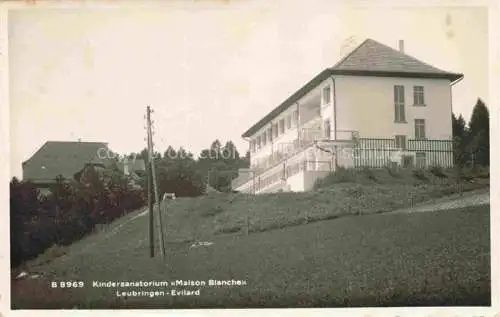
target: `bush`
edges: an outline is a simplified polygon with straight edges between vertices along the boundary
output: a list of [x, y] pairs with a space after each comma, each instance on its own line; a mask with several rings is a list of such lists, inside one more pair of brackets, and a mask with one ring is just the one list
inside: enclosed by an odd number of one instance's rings
[[352, 169], [347, 169], [343, 167], [337, 167], [335, 171], [331, 172], [325, 177], [317, 180], [314, 185], [314, 189], [318, 189], [323, 187], [327, 187], [334, 184], [354, 182], [356, 181], [356, 177], [355, 173], [357, 173]]
[[399, 166], [396, 166], [394, 167], [390, 165], [385, 166], [387, 173], [391, 176], [395, 178], [401, 178], [402, 176], [400, 172], [399, 171]]
[[29, 182], [20, 182], [15, 178], [10, 182], [11, 258], [11, 266], [16, 267], [28, 260], [35, 258], [47, 250], [53, 245], [65, 246], [75, 242], [93, 231], [96, 225], [109, 223], [129, 212], [144, 206], [145, 201], [141, 191], [128, 190], [126, 186], [120, 186], [121, 179], [107, 183], [105, 188], [99, 179], [94, 179], [88, 184], [69, 184], [58, 177], [48, 197], [41, 197], [35, 185]]
[[375, 175], [372, 170], [366, 167], [365, 166], [362, 170], [362, 172], [368, 179], [376, 182], [377, 180], [376, 176]]
[[490, 178], [490, 173], [489, 166], [474, 166], [470, 171], [472, 177], [484, 179]]
[[440, 166], [432, 166], [429, 168], [429, 172], [433, 174], [435, 176], [441, 178], [446, 178], [447, 176], [444, 171], [444, 169]]
[[417, 169], [412, 172], [412, 173], [415, 178], [421, 181], [427, 181], [430, 179], [425, 175], [425, 171], [422, 169]]

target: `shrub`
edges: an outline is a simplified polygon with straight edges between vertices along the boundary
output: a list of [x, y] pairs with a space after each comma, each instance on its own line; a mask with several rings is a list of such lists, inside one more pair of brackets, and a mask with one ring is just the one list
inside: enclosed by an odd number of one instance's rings
[[397, 178], [401, 178], [402, 176], [400, 172], [399, 171], [399, 166], [395, 165], [397, 166], [386, 165], [385, 167], [388, 174], [393, 177]]
[[362, 172], [369, 180], [374, 181], [376, 182], [377, 180], [376, 176], [370, 168], [364, 167], [362, 170]]
[[331, 185], [342, 183], [351, 182], [355, 182], [356, 178], [355, 171], [351, 169], [347, 169], [343, 167], [336, 167], [335, 171], [331, 172], [325, 177], [317, 180], [314, 185], [314, 189], [318, 189], [323, 187], [327, 187]]
[[447, 176], [444, 171], [444, 169], [440, 166], [432, 166], [429, 168], [429, 172], [433, 174], [435, 176], [441, 178], [446, 178]]
[[470, 171], [472, 177], [485, 179], [490, 177], [490, 175], [489, 166], [474, 166]]
[[29, 182], [19, 182], [16, 178], [10, 182], [11, 246], [11, 266], [16, 267], [28, 260], [32, 259], [41, 254], [53, 245], [68, 245], [80, 239], [94, 230], [96, 224], [109, 223], [128, 212], [142, 207], [145, 203], [144, 197], [141, 191], [132, 191], [121, 185], [119, 179], [115, 183], [110, 182], [103, 187], [99, 179], [94, 179], [86, 185], [78, 183], [72, 184], [65, 182], [59, 176], [51, 189], [51, 193], [46, 197], [39, 196], [39, 192], [34, 185]]
[[423, 169], [417, 169], [412, 172], [412, 173], [415, 178], [421, 181], [427, 181], [429, 180], [425, 173]]

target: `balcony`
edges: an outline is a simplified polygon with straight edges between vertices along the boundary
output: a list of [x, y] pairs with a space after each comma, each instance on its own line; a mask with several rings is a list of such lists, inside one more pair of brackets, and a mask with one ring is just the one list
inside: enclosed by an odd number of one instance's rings
[[[261, 174], [267, 170], [278, 165], [278, 164], [283, 163], [285, 159], [292, 157], [310, 147], [317, 141], [325, 139], [320, 129], [304, 128], [301, 134], [301, 139], [296, 139], [290, 143], [281, 145], [273, 154], [268, 156], [260, 162], [251, 167], [252, 172], [245, 171], [244, 173], [239, 173], [239, 175], [232, 183], [232, 188], [236, 188], [250, 181], [255, 174], [256, 179]], [[341, 134], [346, 138], [342, 140], [337, 138], [338, 141], [344, 141], [351, 142], [356, 139], [357, 135], [355, 131], [340, 131], [343, 133], [336, 133]]]

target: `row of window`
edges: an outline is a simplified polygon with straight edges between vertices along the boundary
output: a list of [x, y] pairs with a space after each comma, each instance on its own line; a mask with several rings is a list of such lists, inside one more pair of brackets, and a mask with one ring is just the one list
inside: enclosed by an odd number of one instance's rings
[[[406, 122], [405, 109], [405, 86], [401, 85], [394, 85], [394, 93], [395, 115], [395, 122]], [[418, 106], [425, 106], [424, 91], [424, 86], [413, 86], [413, 105]]]
[[268, 143], [277, 138], [288, 130], [298, 125], [298, 110], [296, 110], [291, 114], [287, 115], [286, 117], [281, 119], [277, 122], [271, 124], [271, 126], [250, 142], [250, 148], [252, 153], [259, 149], [263, 147]]

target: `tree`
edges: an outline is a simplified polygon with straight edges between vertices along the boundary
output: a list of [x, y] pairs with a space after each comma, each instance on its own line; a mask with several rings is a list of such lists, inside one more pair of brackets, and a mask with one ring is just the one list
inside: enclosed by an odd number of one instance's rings
[[147, 148], [143, 148], [145, 149], [141, 150], [137, 158], [140, 159], [142, 159], [146, 162], [148, 162], [148, 157], [149, 157], [148, 153], [148, 149]]
[[210, 158], [213, 159], [219, 159], [221, 156], [221, 142], [217, 139], [214, 141], [213, 141], [210, 147], [210, 151], [211, 155]]
[[490, 144], [489, 139], [489, 112], [486, 106], [482, 100], [479, 97], [475, 106], [474, 106], [469, 124], [468, 136], [469, 150], [474, 156], [474, 164], [477, 164], [485, 166], [489, 166], [489, 148]]
[[173, 147], [172, 146], [168, 146], [167, 150], [164, 153], [163, 158], [166, 159], [172, 159], [176, 157], [177, 157], [177, 153]]
[[463, 166], [465, 165], [468, 158], [466, 151], [467, 143], [467, 135], [468, 133], [465, 121], [461, 113], [458, 119], [452, 112], [452, 124], [453, 136], [454, 144], [453, 142], [454, 161], [456, 165]]
[[227, 161], [238, 161], [240, 158], [239, 154], [236, 148], [236, 147], [232, 141], [227, 141], [221, 152], [222, 156], [222, 158], [226, 160]]

